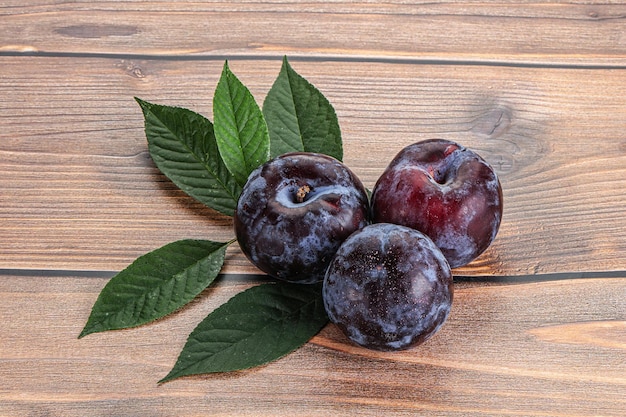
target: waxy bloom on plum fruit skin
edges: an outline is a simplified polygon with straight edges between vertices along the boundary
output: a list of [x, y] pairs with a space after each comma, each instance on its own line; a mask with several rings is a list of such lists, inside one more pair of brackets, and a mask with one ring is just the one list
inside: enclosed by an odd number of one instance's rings
[[500, 226], [503, 210], [502, 188], [494, 169], [478, 154], [454, 142], [442, 139], [429, 139], [408, 146], [401, 150], [390, 163], [378, 180], [373, 190], [371, 204], [373, 221], [399, 224], [418, 230], [428, 235], [441, 250], [453, 269], [468, 264], [486, 250], [494, 240]]
[[367, 226], [351, 235], [341, 246], [329, 267], [323, 283], [323, 300], [330, 320], [338, 326], [348, 338], [357, 344], [372, 349], [384, 351], [402, 350], [421, 344], [434, 335], [442, 326], [450, 313], [453, 296], [453, 281], [450, 268], [443, 254], [427, 236], [411, 228], [393, 224], [379, 223]]
[[251, 173], [238, 201], [234, 217], [234, 226], [237, 239], [242, 251], [252, 263], [262, 271], [277, 279], [306, 284], [322, 281], [327, 267], [338, 248], [346, 238], [369, 223], [369, 205], [366, 190], [356, 175], [342, 163], [327, 155], [303, 152], [295, 152], [279, 156], [264, 164]]

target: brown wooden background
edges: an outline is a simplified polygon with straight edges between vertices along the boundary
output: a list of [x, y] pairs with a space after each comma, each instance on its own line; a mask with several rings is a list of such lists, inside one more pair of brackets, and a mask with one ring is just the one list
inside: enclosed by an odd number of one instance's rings
[[[244, 1], [228, 2], [6, 0], [0, 4], [0, 416], [393, 416], [622, 416], [626, 415], [626, 78], [626, 3], [589, 1], [503, 2]], [[403, 353], [379, 354], [352, 346], [330, 325], [298, 352], [265, 367], [235, 374], [189, 377], [159, 386], [155, 383], [170, 370], [190, 331], [206, 314], [236, 293], [256, 283], [255, 271], [236, 248], [230, 247], [224, 277], [187, 308], [153, 324], [136, 329], [93, 335], [76, 340], [97, 295], [110, 277], [140, 255], [179, 238], [230, 239], [232, 224], [183, 194], [156, 170], [147, 152], [142, 115], [132, 96], [158, 103], [183, 106], [211, 117], [212, 95], [225, 59], [261, 103], [280, 69], [282, 55], [333, 102], [342, 128], [346, 162], [370, 188], [391, 158], [404, 146], [428, 137], [448, 137], [478, 151], [496, 167], [504, 188], [505, 212], [500, 233], [491, 248], [473, 263], [457, 271], [454, 311], [440, 333], [423, 346]]]

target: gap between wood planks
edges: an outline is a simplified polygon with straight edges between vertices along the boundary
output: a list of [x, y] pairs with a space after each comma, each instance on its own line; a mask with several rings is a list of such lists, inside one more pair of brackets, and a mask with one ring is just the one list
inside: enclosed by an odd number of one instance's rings
[[[555, 62], [534, 62], [529, 60], [517, 59], [506, 60], [502, 59], [452, 59], [425, 57], [421, 58], [417, 57], [390, 56], [386, 57], [367, 56], [319, 55], [314, 56], [293, 54], [288, 54], [290, 61], [313, 62], [345, 62], [423, 65], [470, 66], [504, 67], [519, 68], [600, 70], [626, 70], [626, 64], [587, 63], [565, 62], [561, 61]], [[282, 60], [282, 55], [194, 55], [170, 55], [110, 53], [60, 52], [32, 51], [0, 51], [0, 56], [19, 57], [79, 58], [127, 59], [169, 61], [255, 61]]]
[[[454, 282], [461, 282], [490, 283], [497, 284], [515, 284], [539, 282], [544, 282], [575, 279], [590, 279], [597, 278], [601, 279], [612, 278], [622, 278], [626, 277], [626, 271], [617, 271], [573, 272], [566, 272], [535, 274], [517, 275], [480, 275], [474, 276], [458, 275], [454, 275]], [[0, 268], [0, 276], [21, 276], [44, 277], [68, 277], [109, 279], [116, 275], [118, 271], [92, 270], [57, 270], [35, 269], [13, 269], [9, 268], [3, 269]], [[233, 282], [245, 282], [262, 281], [267, 280], [267, 276], [262, 274], [232, 274], [219, 274], [218, 279], [227, 279]]]

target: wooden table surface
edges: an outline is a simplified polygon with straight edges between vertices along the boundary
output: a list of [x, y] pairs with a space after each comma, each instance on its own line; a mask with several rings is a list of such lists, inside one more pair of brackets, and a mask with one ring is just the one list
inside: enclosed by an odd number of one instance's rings
[[[448, 2], [250, 1], [231, 2], [4, 0], [0, 6], [0, 416], [410, 416], [625, 416], [626, 410], [626, 4], [618, 1]], [[331, 324], [300, 350], [267, 366], [238, 373], [189, 377], [158, 385], [174, 363], [190, 331], [206, 314], [241, 290], [258, 283], [257, 272], [234, 246], [229, 249], [223, 277], [189, 306], [161, 321], [135, 329], [97, 334], [77, 340], [97, 295], [113, 274], [144, 253], [182, 238], [226, 240], [233, 236], [231, 221], [183, 194], [156, 169], [147, 151], [142, 114], [132, 96], [162, 104], [183, 106], [211, 117], [212, 95], [225, 60], [261, 103], [278, 73], [283, 55], [288, 56], [293, 67], [321, 90], [336, 108], [342, 130], [346, 162], [370, 188], [399, 148], [429, 136], [452, 139], [478, 151], [496, 168], [504, 188], [505, 210], [500, 233], [491, 248], [471, 265], [457, 269], [454, 309], [440, 333], [421, 347], [400, 353], [376, 353], [350, 345]]]

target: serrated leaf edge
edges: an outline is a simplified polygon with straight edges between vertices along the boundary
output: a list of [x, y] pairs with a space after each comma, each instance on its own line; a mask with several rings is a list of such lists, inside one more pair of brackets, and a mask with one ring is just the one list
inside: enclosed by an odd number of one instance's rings
[[[197, 155], [184, 141], [179, 141], [183, 147], [199, 164], [204, 167], [204, 171], [208, 173], [221, 187], [230, 196], [236, 205], [240, 194], [233, 194], [231, 191], [216, 173], [200, 158]], [[144, 114], [144, 120], [146, 117], [146, 112], [150, 112], [155, 118], [161, 122], [162, 126], [174, 136], [179, 137], [166, 124], [162, 122], [160, 118], [152, 111], [151, 107], [156, 106], [167, 107], [171, 109], [179, 109], [191, 112], [203, 118], [213, 125], [209, 119], [202, 115], [191, 110], [179, 107], [171, 106], [164, 106], [148, 102], [137, 97], [134, 97], [142, 109]], [[192, 195], [185, 188], [187, 187], [182, 187], [175, 183], [180, 189], [190, 196], [204, 205], [228, 216], [232, 217], [234, 213], [218, 209]], [[159, 168], [160, 171], [169, 179], [174, 183], [174, 179], [172, 178], [165, 172]], [[218, 153], [221, 163], [226, 166], [220, 154]], [[151, 144], [151, 142], [148, 138], [149, 144]], [[239, 187], [239, 191], [241, 191], [241, 187]], [[226, 169], [230, 172], [227, 166]]]
[[[93, 322], [96, 317], [94, 309], [98, 303], [107, 287], [112, 283], [115, 278], [131, 268], [154, 251], [152, 251], [137, 258], [123, 270], [111, 278], [100, 292], [87, 321], [83, 329], [78, 337], [79, 339], [91, 334], [99, 333], [107, 331], [127, 329], [138, 327], [153, 322], [169, 315], [190, 302], [191, 300], [180, 306], [158, 317], [142, 321], [136, 321], [133, 325], [102, 328], [98, 330], [93, 330], [105, 322], [101, 320]], [[220, 258], [223, 265], [226, 248], [235, 241], [234, 239], [228, 242], [214, 242], [223, 244], [218, 249], [193, 263], [159, 285], [147, 293], [143, 293], [132, 302], [133, 310], [137, 310], [137, 306], [140, 300], [145, 300], [149, 293], [161, 293], [162, 287], [180, 279], [190, 270], [207, 257], [219, 252], [223, 252]], [[219, 274], [219, 269], [213, 278], [209, 279], [204, 289], [211, 285]], [[126, 307], [114, 314], [116, 316], [123, 314], [128, 311], [129, 307], [125, 306]], [[176, 242], [188, 241], [189, 239], [179, 241], [175, 241], [154, 250], [156, 251]], [[196, 297], [203, 289], [193, 296], [192, 299]], [[111, 316], [106, 313], [107, 319]]]
[[[197, 328], [201, 326], [213, 313], [217, 312], [228, 303], [228, 301], [214, 310], [200, 323], [196, 327], [189, 336], [172, 370], [163, 378], [157, 383], [161, 384], [181, 377], [189, 376], [239, 371], [256, 368], [278, 360], [292, 353], [309, 342], [311, 338], [325, 326], [327, 322], [321, 325], [317, 332], [314, 334], [305, 342], [293, 347], [293, 348], [277, 357], [269, 359], [259, 363], [243, 367], [221, 371], [195, 372], [187, 373], [184, 371], [194, 366], [191, 365], [176, 371], [176, 368], [185, 351], [185, 348], [192, 338]], [[320, 299], [314, 299], [302, 305], [298, 310], [286, 315], [289, 317], [293, 317], [297, 315], [301, 316], [306, 308], [318, 302]], [[264, 328], [273, 326], [275, 323], [269, 323], [263, 326], [245, 338], [241, 339], [234, 343], [229, 345], [228, 350], [242, 343], [248, 338], [260, 332]], [[244, 293], [250, 289], [266, 285], [281, 285], [281, 283], [270, 283], [259, 285], [237, 294], [230, 299]], [[252, 315], [249, 313], [242, 314], [246, 316]], [[281, 310], [276, 307], [271, 306], [277, 310]], [[298, 284], [302, 286], [307, 284]]]
[[[251, 172], [269, 159], [270, 152], [269, 143], [269, 131], [262, 110], [258, 105], [254, 97], [247, 86], [231, 71], [228, 65], [228, 61], [225, 61], [222, 73], [216, 90], [216, 95], [220, 86], [226, 89], [230, 100], [224, 103], [217, 99], [217, 95], [214, 96], [213, 104], [214, 110], [214, 119], [216, 119], [216, 108], [226, 108], [234, 117], [235, 124], [227, 126], [219, 123], [219, 129], [215, 133], [219, 151], [222, 153], [224, 144], [230, 145], [230, 149], [235, 149], [238, 159], [243, 162], [242, 170], [246, 173], [234, 172], [234, 170], [222, 155], [222, 159], [230, 173], [234, 176], [236, 181], [242, 186], [246, 183], [248, 177]], [[233, 99], [236, 95], [232, 90], [231, 82], [234, 82], [242, 87], [242, 92], [243, 96], [240, 104], [249, 98], [256, 107], [259, 125], [256, 127], [256, 131], [262, 130], [267, 142], [267, 149], [264, 156], [258, 161], [252, 161], [247, 158], [241, 140], [239, 128], [239, 121], [237, 117], [238, 112]], [[227, 130], [230, 138], [236, 137], [237, 141], [224, 141], [219, 138], [221, 129]], [[252, 153], [256, 155], [263, 144], [259, 143]], [[253, 118], [245, 121], [256, 120], [257, 118]]]

